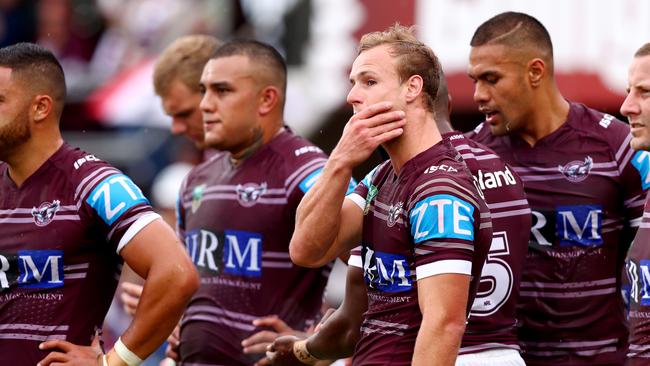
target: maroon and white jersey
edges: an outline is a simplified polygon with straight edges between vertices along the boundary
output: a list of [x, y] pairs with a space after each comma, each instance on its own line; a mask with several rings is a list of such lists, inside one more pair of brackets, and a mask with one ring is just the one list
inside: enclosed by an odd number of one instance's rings
[[417, 280], [445, 273], [472, 275], [467, 312], [471, 306], [491, 241], [491, 225], [489, 211], [462, 159], [448, 141], [444, 140], [408, 161], [397, 175], [389, 161], [384, 162], [367, 175], [348, 198], [354, 201], [364, 212], [361, 253], [354, 251], [349, 263], [364, 268], [364, 278], [368, 288], [368, 307], [361, 330], [362, 336], [355, 349], [353, 364], [358, 365], [410, 365], [417, 335], [422, 318], [418, 303]]
[[110, 305], [121, 271], [122, 261], [118, 253], [142, 228], [159, 216], [154, 213], [139, 188], [126, 176], [108, 164], [87, 153], [64, 144], [18, 188], [9, 176], [7, 164], [0, 163], [0, 357], [5, 365], [34, 365], [48, 354], [38, 350], [39, 343], [48, 340], [59, 339], [82, 345], [89, 345], [96, 329], [101, 329], [105, 315]]
[[620, 295], [623, 260], [634, 231], [640, 221], [646, 190], [650, 184], [648, 154], [636, 153], [629, 148], [630, 134], [628, 125], [607, 115], [572, 102], [566, 122], [554, 132], [537, 142], [533, 147], [516, 136], [493, 136], [483, 123], [469, 136], [490, 147], [518, 173], [523, 181], [532, 213], [532, 222], [529, 250], [522, 277], [519, 310], [521, 325], [519, 337], [527, 364], [532, 365], [546, 364], [571, 365], [622, 364], [627, 348], [627, 331], [623, 302]]
[[240, 341], [261, 330], [251, 323], [255, 318], [276, 314], [294, 329], [301, 330], [317, 317], [321, 306], [322, 294], [331, 266], [315, 269], [302, 268], [291, 263], [288, 249], [294, 226], [297, 206], [307, 190], [315, 183], [326, 161], [326, 156], [319, 148], [285, 130], [236, 167], [232, 165], [229, 153], [217, 153], [189, 173], [181, 189], [182, 202], [179, 206], [179, 234], [183, 237], [190, 256], [201, 274], [201, 285], [182, 318], [180, 354], [183, 365], [251, 365], [263, 355], [243, 355]]
[[510, 348], [519, 350], [516, 325], [516, 307], [522, 270], [528, 248], [529, 231], [531, 224], [531, 213], [525, 194], [523, 185], [517, 173], [490, 149], [472, 140], [467, 139], [462, 133], [449, 133], [444, 135], [461, 155], [467, 166], [479, 185], [491, 214], [493, 235], [490, 251], [481, 275], [481, 282], [470, 315], [459, 354], [478, 352], [498, 348]]
[[646, 201], [642, 220], [628, 255], [626, 264], [627, 276], [631, 285], [630, 292], [630, 304], [629, 319], [630, 331], [628, 360], [626, 366], [640, 366], [650, 364], [650, 202]]

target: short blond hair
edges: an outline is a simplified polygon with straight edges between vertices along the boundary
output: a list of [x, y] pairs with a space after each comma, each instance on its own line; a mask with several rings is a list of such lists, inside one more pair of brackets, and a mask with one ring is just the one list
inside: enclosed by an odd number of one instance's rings
[[199, 92], [200, 79], [204, 66], [222, 43], [221, 41], [214, 37], [205, 35], [190, 35], [179, 38], [167, 47], [160, 55], [155, 65], [153, 78], [155, 91], [159, 96], [164, 96], [169, 90], [170, 86], [174, 80], [179, 80], [192, 91]]
[[384, 31], [368, 33], [362, 36], [358, 46], [358, 53], [360, 54], [365, 51], [381, 45], [388, 45], [390, 48], [390, 55], [396, 58], [396, 70], [401, 82], [408, 80], [412, 75], [419, 75], [423, 80], [423, 88], [427, 110], [433, 112], [434, 107], [439, 85], [440, 71], [440, 65], [437, 57], [431, 48], [418, 40], [414, 34], [414, 26], [408, 27], [396, 23]]
[[637, 50], [634, 55], [635, 59], [637, 57], [642, 57], [650, 55], [650, 43], [646, 43]]

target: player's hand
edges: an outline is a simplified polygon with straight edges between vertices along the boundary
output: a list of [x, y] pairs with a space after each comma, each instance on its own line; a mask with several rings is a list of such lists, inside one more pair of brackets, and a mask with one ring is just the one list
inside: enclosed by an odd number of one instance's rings
[[121, 285], [122, 292], [120, 297], [123, 304], [123, 307], [126, 313], [132, 316], [135, 314], [142, 292], [143, 286], [136, 284], [128, 282], [122, 282]]
[[60, 365], [75, 366], [86, 366], [91, 365], [93, 366], [102, 364], [98, 357], [103, 354], [100, 344], [100, 337], [96, 335], [93, 340], [90, 346], [79, 346], [63, 340], [57, 340], [47, 341], [40, 344], [38, 349], [51, 352], [45, 358], [38, 362], [38, 366]]
[[278, 338], [271, 344], [267, 348], [267, 358], [271, 365], [288, 366], [300, 366], [304, 364], [295, 357], [293, 350], [294, 343], [300, 339], [294, 336], [283, 336]]
[[180, 327], [178, 324], [170, 335], [167, 340], [168, 344], [166, 348], [165, 355], [170, 358], [176, 362], [180, 361], [178, 353], [178, 349], [180, 342]]
[[406, 122], [405, 117], [405, 113], [401, 111], [392, 110], [393, 106], [392, 102], [381, 102], [369, 106], [363, 109], [350, 118], [344, 129], [341, 137], [337, 145], [330, 155], [330, 159], [341, 162], [347, 167], [352, 168], [367, 160], [379, 145], [402, 135], [404, 126]]
[[[301, 334], [290, 327], [281, 319], [276, 315], [259, 318], [254, 320], [253, 323], [256, 327], [267, 327], [273, 330], [263, 330], [252, 335], [242, 341], [243, 353], [246, 354], [264, 354], [268, 346], [277, 338], [282, 335], [294, 334]], [[264, 366], [269, 365], [269, 361], [267, 357], [263, 357], [254, 365], [259, 366]]]

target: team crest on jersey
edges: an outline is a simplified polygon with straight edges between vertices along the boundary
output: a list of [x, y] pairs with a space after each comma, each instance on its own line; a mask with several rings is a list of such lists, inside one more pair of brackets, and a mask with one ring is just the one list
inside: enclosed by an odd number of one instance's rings
[[201, 184], [203, 185], [196, 186], [193, 191], [192, 194], [192, 212], [195, 213], [199, 208], [201, 204], [203, 196], [206, 186], [205, 184]]
[[572, 161], [563, 166], [559, 165], [558, 169], [569, 181], [574, 182], [580, 182], [586, 179], [590, 172], [593, 166], [593, 160], [589, 155], [583, 161], [575, 160], [577, 161]]
[[369, 211], [371, 202], [374, 199], [378, 192], [378, 190], [376, 186], [371, 184], [369, 188], [368, 193], [366, 197], [366, 201], [364, 209], [364, 215], [366, 215]]
[[403, 209], [403, 202], [399, 202], [390, 206], [388, 215], [387, 222], [388, 227], [393, 227], [397, 221], [401, 214]]
[[38, 206], [40, 207], [33, 207], [31, 213], [34, 219], [35, 224], [40, 227], [48, 225], [53, 219], [56, 213], [60, 207], [60, 200], [55, 200], [52, 202], [45, 202]]
[[267, 183], [265, 182], [261, 184], [254, 183], [238, 184], [236, 188], [237, 196], [239, 202], [242, 206], [246, 207], [250, 207], [256, 204], [259, 198], [267, 192]]

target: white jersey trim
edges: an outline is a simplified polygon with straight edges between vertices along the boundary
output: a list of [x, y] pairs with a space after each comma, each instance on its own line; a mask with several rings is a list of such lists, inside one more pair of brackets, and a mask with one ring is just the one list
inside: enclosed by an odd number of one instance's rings
[[357, 255], [350, 255], [349, 259], [348, 260], [348, 265], [351, 266], [359, 268], [363, 268], [363, 265], [361, 256]]
[[124, 247], [130, 242], [133, 237], [146, 226], [153, 221], [162, 217], [156, 213], [151, 212], [144, 215], [134, 222], [130, 226], [120, 240], [115, 253], [119, 254]]
[[416, 268], [416, 278], [417, 280], [441, 274], [460, 274], [471, 275], [472, 266], [472, 262], [464, 260], [442, 260], [422, 265]]
[[357, 193], [351, 193], [344, 198], [349, 199], [357, 205], [361, 210], [365, 210], [366, 201], [367, 200]]

